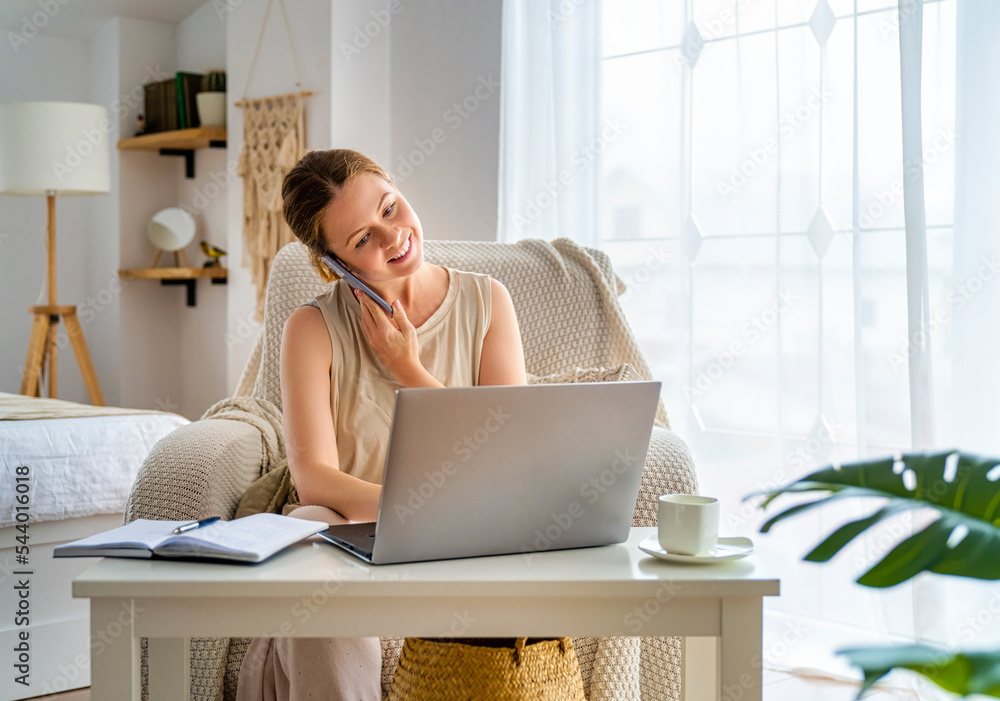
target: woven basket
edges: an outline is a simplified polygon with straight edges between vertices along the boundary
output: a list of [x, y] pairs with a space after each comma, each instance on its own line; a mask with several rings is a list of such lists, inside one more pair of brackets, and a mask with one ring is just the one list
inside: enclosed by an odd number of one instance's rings
[[518, 638], [512, 647], [495, 647], [436, 641], [417, 638], [406, 638], [388, 697], [388, 701], [467, 701], [485, 699], [493, 701], [585, 701], [582, 677], [570, 637], [543, 641], [527, 645], [525, 638]]

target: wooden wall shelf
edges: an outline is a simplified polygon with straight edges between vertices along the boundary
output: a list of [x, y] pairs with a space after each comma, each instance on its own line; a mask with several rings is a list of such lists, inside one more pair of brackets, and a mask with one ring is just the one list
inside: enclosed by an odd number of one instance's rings
[[198, 268], [192, 267], [173, 267], [151, 268], [123, 269], [118, 271], [118, 278], [123, 279], [186, 279], [207, 278], [226, 279], [228, 275], [228, 269], [223, 266]]
[[227, 131], [226, 127], [212, 126], [152, 133], [119, 140], [116, 145], [119, 150], [148, 150], [157, 151], [162, 155], [178, 155], [185, 157], [185, 170], [187, 178], [194, 178], [194, 150], [202, 148], [226, 148]]
[[212, 284], [227, 284], [228, 269], [221, 266], [209, 267], [196, 268], [188, 267], [184, 268], [178, 267], [120, 269], [117, 276], [121, 279], [159, 279], [163, 285], [185, 285], [187, 292], [187, 306], [191, 307], [196, 306], [196, 280], [200, 278], [212, 279]]
[[117, 143], [118, 150], [158, 150], [162, 148], [183, 149], [194, 149], [212, 147], [216, 145], [211, 142], [223, 142], [218, 147], [224, 147], [227, 137], [226, 127], [202, 127], [187, 129], [152, 133], [130, 138], [120, 139]]

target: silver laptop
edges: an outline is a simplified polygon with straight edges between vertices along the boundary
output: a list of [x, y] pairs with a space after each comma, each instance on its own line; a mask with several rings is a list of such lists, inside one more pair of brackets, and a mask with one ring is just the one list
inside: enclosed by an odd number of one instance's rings
[[625, 541], [629, 533], [660, 390], [660, 382], [609, 382], [453, 388], [406, 388], [397, 390], [376, 523], [334, 525], [319, 535], [370, 563], [387, 564], [516, 553], [533, 554], [551, 550], [607, 545]]

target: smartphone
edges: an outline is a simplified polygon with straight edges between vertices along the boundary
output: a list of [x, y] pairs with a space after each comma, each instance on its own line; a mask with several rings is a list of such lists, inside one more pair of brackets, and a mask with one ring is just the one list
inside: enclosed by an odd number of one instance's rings
[[341, 261], [328, 252], [322, 259], [325, 264], [351, 287], [360, 290], [366, 294], [384, 309], [391, 318], [393, 315], [393, 307], [381, 297], [370, 287], [345, 267]]

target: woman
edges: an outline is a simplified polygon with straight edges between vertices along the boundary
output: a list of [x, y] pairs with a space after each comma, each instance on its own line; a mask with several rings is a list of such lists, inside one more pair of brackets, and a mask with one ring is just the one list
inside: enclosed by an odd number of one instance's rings
[[[374, 300], [341, 282], [290, 315], [283, 329], [280, 365], [284, 433], [289, 469], [302, 505], [292, 515], [335, 523], [376, 520], [394, 391], [399, 387], [431, 387], [526, 383], [523, 349], [512, 301], [506, 287], [485, 275], [458, 271], [425, 262], [423, 255], [424, 236], [419, 218], [382, 168], [356, 150], [338, 149], [307, 153], [283, 180], [283, 215], [294, 233], [307, 248], [313, 265], [327, 282], [336, 279], [320, 260], [330, 252], [393, 306], [391, 318]], [[240, 670], [238, 700], [314, 698], [380, 700], [381, 651], [378, 639], [276, 639], [255, 639]]]

